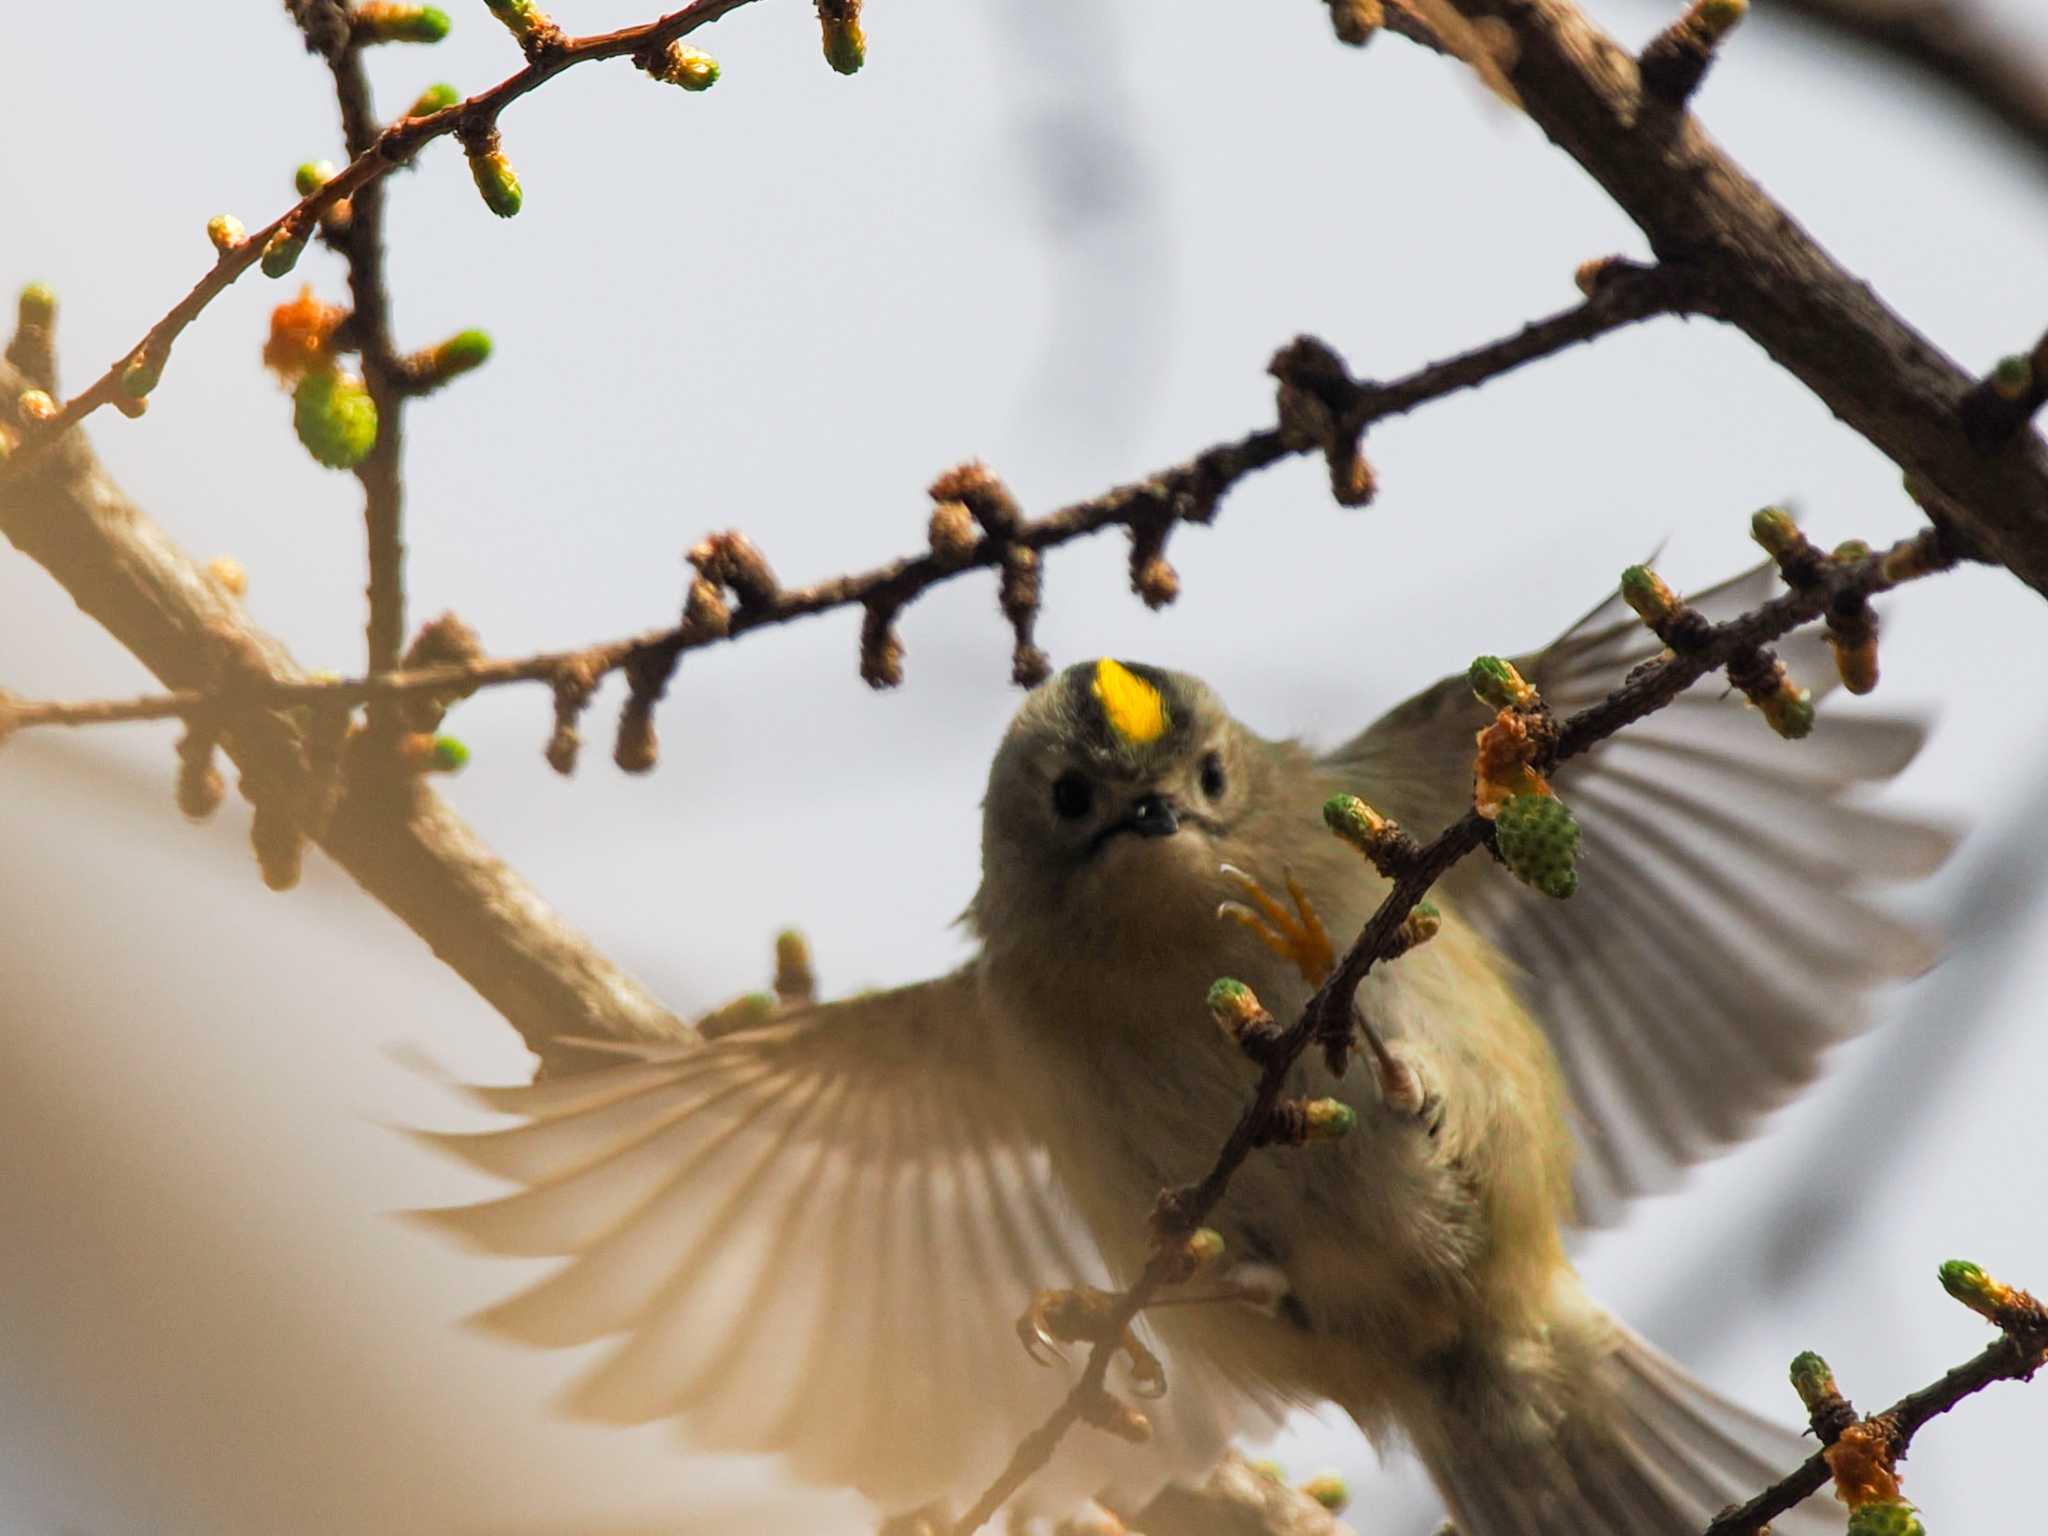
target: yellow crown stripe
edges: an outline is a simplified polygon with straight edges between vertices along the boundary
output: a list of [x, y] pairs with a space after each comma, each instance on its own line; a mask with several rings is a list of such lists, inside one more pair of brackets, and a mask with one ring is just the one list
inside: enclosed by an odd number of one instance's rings
[[1163, 735], [1170, 723], [1164, 700], [1158, 689], [1113, 659], [1103, 658], [1097, 663], [1092, 689], [1112, 730], [1126, 741], [1140, 745], [1151, 743]]

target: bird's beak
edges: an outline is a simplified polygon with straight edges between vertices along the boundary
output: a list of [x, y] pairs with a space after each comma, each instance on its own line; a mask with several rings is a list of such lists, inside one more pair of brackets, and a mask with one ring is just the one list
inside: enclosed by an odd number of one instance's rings
[[1166, 837], [1177, 833], [1180, 827], [1179, 815], [1170, 799], [1156, 792], [1148, 792], [1135, 800], [1123, 821], [1119, 825], [1118, 830], [1128, 830], [1147, 837]]

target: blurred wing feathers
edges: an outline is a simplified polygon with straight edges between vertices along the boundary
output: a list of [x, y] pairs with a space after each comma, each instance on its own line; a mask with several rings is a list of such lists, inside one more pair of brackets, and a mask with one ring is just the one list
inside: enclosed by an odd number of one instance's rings
[[[526, 1118], [512, 1130], [423, 1138], [523, 1187], [479, 1206], [421, 1213], [423, 1219], [493, 1253], [568, 1256], [560, 1270], [481, 1316], [483, 1326], [539, 1346], [567, 1346], [616, 1337], [612, 1352], [571, 1390], [572, 1413], [622, 1425], [675, 1417], [702, 1449], [783, 1453], [804, 1478], [856, 1487], [891, 1510], [971, 1495], [1063, 1397], [1070, 1375], [1030, 1364], [1012, 1326], [1036, 1289], [1101, 1280], [1101, 1263], [1072, 1220], [1003, 1089], [981, 1067], [977, 980], [970, 969], [931, 983], [819, 1007], [703, 1044], [637, 1049], [623, 1065], [526, 1087], [477, 1091], [485, 1107]], [[1142, 1483], [1207, 1467], [1229, 1435], [1228, 1403], [1176, 1374], [1170, 1399], [1154, 1407], [1155, 1442], [1140, 1449], [1089, 1436], [1042, 1497], [1076, 1499], [1114, 1480]]]
[[[1825, 712], [1806, 741], [1779, 740], [1719, 678], [1707, 678], [1674, 704], [1561, 768], [1553, 779], [1582, 826], [1581, 885], [1568, 903], [1539, 896], [1479, 859], [1460, 864], [1443, 883], [1447, 895], [1522, 970], [1521, 991], [1555, 1047], [1581, 1121], [1580, 1220], [1611, 1221], [1622, 1198], [1668, 1186], [1680, 1168], [1733, 1142], [1813, 1076], [1822, 1050], [1862, 1026], [1865, 988], [1924, 970], [1938, 955], [1933, 938], [1869, 904], [1872, 883], [1926, 876], [1955, 844], [1948, 828], [1870, 809], [1843, 795], [1854, 785], [1896, 775], [1920, 749], [1926, 726], [1913, 718]], [[1468, 808], [1475, 734], [1488, 717], [1458, 675], [1403, 703], [1329, 758], [1329, 765], [1371, 803], [1427, 838]], [[1597, 701], [1661, 647], [1615, 598], [1601, 604], [1550, 649], [1516, 661], [1561, 717]], [[1692, 599], [1712, 621], [1724, 621], [1769, 599], [1776, 574], [1763, 565]], [[1837, 685], [1831, 655], [1817, 626], [1776, 645], [1797, 681], [1820, 697]]]

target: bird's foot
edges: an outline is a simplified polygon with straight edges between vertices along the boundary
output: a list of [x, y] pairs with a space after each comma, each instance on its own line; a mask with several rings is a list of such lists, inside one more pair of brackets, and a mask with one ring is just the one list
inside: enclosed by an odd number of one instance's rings
[[1419, 1062], [1416, 1053], [1400, 1045], [1384, 1042], [1369, 1024], [1362, 1030], [1370, 1047], [1382, 1104], [1392, 1115], [1414, 1119], [1433, 1140], [1441, 1129], [1445, 1113], [1444, 1100]]
[[[1045, 1367], [1068, 1359], [1062, 1344], [1082, 1343], [1099, 1344], [1112, 1335], [1120, 1296], [1114, 1293], [1087, 1286], [1038, 1291], [1015, 1325], [1018, 1336], [1031, 1360]], [[1129, 1358], [1133, 1394], [1146, 1398], [1162, 1397], [1166, 1388], [1163, 1363], [1125, 1327], [1116, 1336], [1117, 1347]]]
[[1241, 923], [1279, 956], [1292, 961], [1310, 987], [1319, 987], [1336, 966], [1335, 949], [1308, 896], [1289, 870], [1283, 873], [1293, 911], [1271, 896], [1254, 876], [1228, 863], [1219, 866], [1223, 875], [1235, 885], [1247, 901], [1226, 900], [1217, 907], [1217, 916]]

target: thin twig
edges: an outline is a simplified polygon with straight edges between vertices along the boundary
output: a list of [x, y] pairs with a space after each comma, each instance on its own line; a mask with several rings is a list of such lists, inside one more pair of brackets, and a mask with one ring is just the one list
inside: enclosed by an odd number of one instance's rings
[[[1400, 926], [1440, 877], [1487, 839], [1489, 824], [1474, 809], [1404, 859], [1392, 888], [1287, 1031], [1262, 1054], [1260, 1082], [1210, 1169], [1198, 1183], [1162, 1194], [1153, 1222], [1162, 1235], [1184, 1234], [1203, 1224], [1222, 1199], [1234, 1174], [1256, 1147], [1286, 1089], [1289, 1072], [1312, 1043], [1330, 1037], [1331, 1021], [1349, 1020], [1358, 988], [1377, 962], [1397, 951]], [[1814, 584], [1794, 589], [1740, 617], [1710, 628], [1699, 644], [1642, 667], [1605, 698], [1561, 722], [1552, 750], [1530, 765], [1544, 773], [1676, 699], [1703, 676], [1823, 615], [1831, 603], [1850, 593], [1875, 594], [1896, 584], [1885, 573], [1886, 559], [1909, 550], [1933, 551], [1939, 537], [1930, 530], [1881, 553], [1832, 564]], [[1098, 1398], [1119, 1341], [1159, 1288], [1183, 1271], [1184, 1261], [1170, 1241], [1159, 1244], [1144, 1269], [1104, 1320], [1081, 1377], [1051, 1416], [1021, 1442], [1003, 1470], [952, 1529], [952, 1536], [971, 1536], [1048, 1461], [1062, 1438]]]
[[[1005, 545], [1040, 550], [1161, 515], [1206, 521], [1219, 495], [1250, 474], [1316, 447], [1287, 441], [1278, 429], [1266, 429], [1203, 450], [1181, 464], [1022, 523], [1003, 540], [983, 539], [959, 555], [927, 553], [794, 589], [739, 607], [720, 633], [679, 625], [571, 650], [338, 680], [274, 681], [238, 695], [239, 700], [277, 707], [322, 701], [333, 704], [384, 701], [411, 694], [555, 680], [568, 667], [582, 668], [593, 681], [645, 653], [693, 651], [754, 630], [879, 600], [898, 610], [935, 585], [1002, 562]], [[1342, 403], [1352, 431], [1487, 382], [1524, 365], [1643, 319], [1696, 310], [1696, 299], [1681, 269], [1632, 269], [1600, 284], [1591, 298], [1501, 339], [1435, 363], [1388, 383], [1354, 382]], [[213, 702], [207, 690], [187, 690], [126, 700], [67, 704], [12, 701], [5, 722], [14, 729], [48, 724], [75, 726], [188, 716]]]
[[640, 26], [566, 40], [494, 87], [429, 116], [401, 118], [384, 129], [335, 176], [278, 217], [220, 256], [213, 267], [135, 344], [90, 385], [69, 399], [50, 420], [38, 426], [0, 467], [0, 483], [23, 472], [73, 426], [117, 397], [125, 369], [142, 358], [164, 359], [178, 336], [215, 298], [258, 261], [268, 240], [290, 221], [307, 230], [316, 227], [321, 214], [342, 199], [355, 199], [433, 140], [455, 133], [467, 123], [490, 123], [513, 102], [576, 64], [631, 55], [640, 49], [661, 47], [714, 21], [752, 0], [698, 0], [689, 6]]

